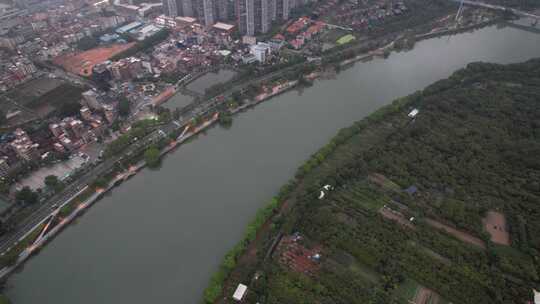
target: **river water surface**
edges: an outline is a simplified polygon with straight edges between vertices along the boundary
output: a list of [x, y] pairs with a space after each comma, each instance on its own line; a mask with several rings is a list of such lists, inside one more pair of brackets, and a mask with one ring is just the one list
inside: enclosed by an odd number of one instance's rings
[[488, 61], [502, 63], [518, 62], [540, 55], [540, 35], [515, 29], [492, 26], [473, 32], [419, 42], [412, 51], [392, 54], [389, 58], [358, 64], [340, 73], [335, 80], [320, 81], [302, 93], [290, 91], [236, 117], [230, 129], [213, 128], [196, 140], [181, 147], [165, 158], [160, 170], [145, 170], [106, 196], [27, 263], [21, 271], [10, 278], [6, 292], [15, 304], [53, 303], [57, 304], [178, 303], [187, 304], [198, 303], [209, 278], [220, 262], [222, 257], [240, 238], [247, 224], [253, 217], [257, 209], [264, 205], [293, 174], [299, 164], [326, 142], [341, 128], [349, 125], [396, 98], [416, 91], [473, 61]]

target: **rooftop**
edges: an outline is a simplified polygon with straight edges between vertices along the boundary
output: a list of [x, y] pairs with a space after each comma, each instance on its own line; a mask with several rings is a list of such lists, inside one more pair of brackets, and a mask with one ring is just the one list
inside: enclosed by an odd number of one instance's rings
[[235, 26], [233, 25], [220, 22], [219, 22], [215, 24], [214, 23], [213, 28], [225, 31], [229, 31], [233, 29]]
[[237, 301], [241, 301], [243, 298], [247, 290], [247, 286], [243, 284], [239, 284], [233, 295], [233, 299]]

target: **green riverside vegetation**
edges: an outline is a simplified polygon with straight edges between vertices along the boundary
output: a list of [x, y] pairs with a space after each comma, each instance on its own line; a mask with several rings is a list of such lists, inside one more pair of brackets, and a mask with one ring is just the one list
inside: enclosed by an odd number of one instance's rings
[[[424, 295], [430, 303], [525, 303], [532, 300], [532, 288], [539, 288], [540, 254], [540, 156], [540, 58], [523, 63], [507, 65], [473, 63], [423, 90], [399, 99], [340, 132], [300, 167], [293, 180], [283, 187], [271, 204], [260, 212], [243, 239], [226, 257], [204, 294], [204, 302], [229, 301], [238, 283], [248, 284], [247, 303], [406, 303]], [[284, 263], [282, 256], [296, 252], [284, 246], [272, 246], [296, 232], [302, 236], [296, 245], [321, 254], [321, 258], [311, 262], [297, 262], [311, 270], [298, 272], [294, 260]], [[319, 200], [320, 190], [326, 183], [335, 187]], [[498, 213], [507, 223], [490, 220], [488, 213]], [[407, 115], [415, 108], [420, 112], [414, 119]]]
[[158, 167], [160, 163], [160, 151], [157, 147], [153, 146], [150, 146], [144, 153], [144, 158], [146, 162], [147, 165], [152, 168]]

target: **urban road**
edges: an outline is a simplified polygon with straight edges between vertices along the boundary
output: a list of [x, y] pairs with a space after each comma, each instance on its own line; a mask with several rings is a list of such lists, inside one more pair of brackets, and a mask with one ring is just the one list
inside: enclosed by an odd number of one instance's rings
[[[156, 142], [164, 134], [169, 134], [183, 127], [195, 117], [209, 112], [220, 103], [216, 98], [204, 100], [189, 106], [182, 111], [182, 115], [178, 121], [172, 121], [161, 126], [143, 138], [132, 144], [120, 155], [105, 160], [91, 169], [66, 187], [63, 191], [44, 202], [30, 215], [16, 225], [12, 231], [4, 235], [0, 240], [0, 254], [4, 254], [38, 226], [49, 218], [56, 207], [76, 198], [80, 192], [98, 177], [108, 173], [112, 170], [115, 164], [147, 147], [151, 144]], [[279, 74], [279, 73], [276, 72], [256, 79], [248, 83], [258, 82], [275, 77]], [[223, 96], [230, 96], [234, 91], [245, 87], [245, 83], [223, 93]]]
[[49, 217], [53, 211], [54, 207], [75, 198], [80, 190], [92, 182], [95, 178], [103, 175], [110, 171], [117, 162], [123, 159], [123, 157], [141, 148], [142, 144], [148, 144], [158, 135], [157, 132], [153, 132], [142, 140], [132, 145], [125, 151], [123, 155], [106, 160], [99, 164], [67, 186], [63, 191], [45, 202], [35, 211], [32, 214], [16, 225], [15, 230], [3, 237], [0, 241], [0, 252], [4, 253], [30, 232]]
[[180, 128], [187, 123], [198, 114], [207, 112], [211, 107], [211, 102], [207, 105], [201, 106], [195, 109], [191, 114], [187, 115], [180, 121], [173, 121], [161, 126], [143, 138], [132, 144], [119, 156], [109, 158], [94, 167], [70, 184], [61, 192], [40, 205], [34, 212], [19, 223], [17, 223], [13, 231], [9, 232], [0, 239], [0, 253], [3, 254], [17, 243], [50, 216], [56, 207], [75, 198], [81, 191], [98, 177], [108, 173], [112, 170], [116, 163], [134, 154], [155, 142], [162, 136], [163, 132], [168, 134]]

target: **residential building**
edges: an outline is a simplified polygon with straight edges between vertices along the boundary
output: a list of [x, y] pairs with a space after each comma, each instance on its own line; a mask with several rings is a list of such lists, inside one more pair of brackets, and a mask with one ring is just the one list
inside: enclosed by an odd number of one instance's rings
[[179, 11], [179, 15], [181, 16], [188, 17], [194, 17], [195, 15], [193, 4], [193, 0], [177, 0], [177, 7]]
[[137, 11], [138, 15], [141, 17], [146, 17], [150, 15], [156, 14], [162, 11], [163, 3], [142, 3], [140, 7]]
[[[83, 106], [80, 110], [81, 117], [85, 120], [87, 121], [91, 120], [92, 116], [92, 112], [91, 111], [87, 106]], [[53, 133], [54, 135], [54, 132]]]
[[9, 165], [5, 159], [0, 159], [0, 177], [2, 178], [6, 177], [9, 173], [10, 166]]
[[69, 124], [69, 126], [76, 138], [82, 138], [85, 131], [84, 125], [81, 120], [76, 119], [74, 120], [72, 120]]
[[167, 16], [171, 17], [175, 17], [179, 15], [178, 14], [177, 0], [162, 0], [162, 7], [163, 13]]
[[19, 158], [24, 160], [29, 161], [39, 158], [39, 154], [38, 150], [39, 144], [33, 143], [24, 130], [18, 128], [14, 133], [15, 139], [10, 144], [13, 149]]
[[104, 105], [103, 110], [104, 108], [104, 114], [107, 121], [108, 122], [111, 124], [115, 121], [117, 114], [115, 108], [111, 105]]
[[101, 109], [101, 104], [98, 99], [99, 95], [98, 94], [95, 90], [89, 90], [82, 93], [83, 100], [83, 104], [84, 104], [90, 108], [95, 110], [96, 109]]
[[260, 42], [257, 44], [252, 46], [250, 52], [250, 53], [254, 55], [257, 61], [261, 63], [265, 63], [268, 59], [268, 57], [271, 53], [271, 47], [269, 44]]
[[199, 0], [195, 2], [198, 4], [197, 10], [198, 16], [199, 21], [206, 26], [212, 26], [216, 21], [216, 14], [217, 8], [215, 0]]
[[270, 30], [272, 21], [272, 9], [273, 5], [272, 0], [237, 0], [236, 10], [237, 8], [237, 21], [240, 33], [249, 36], [253, 36], [256, 34], [265, 33]]
[[54, 137], [59, 137], [63, 132], [63, 130], [59, 124], [53, 124], [49, 125], [49, 128]]
[[229, 0], [215, 0], [216, 2], [217, 19], [221, 21], [223, 21], [231, 19], [231, 15], [230, 2]]

